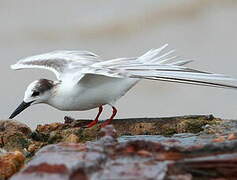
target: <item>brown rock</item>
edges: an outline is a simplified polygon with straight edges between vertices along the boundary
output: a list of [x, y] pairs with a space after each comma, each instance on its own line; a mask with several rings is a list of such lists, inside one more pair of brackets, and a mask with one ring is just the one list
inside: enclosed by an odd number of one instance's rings
[[63, 124], [61, 123], [50, 123], [52, 124], [38, 125], [37, 126], [36, 131], [39, 132], [49, 133], [49, 132], [57, 130], [63, 127]]
[[33, 153], [34, 153], [43, 146], [46, 145], [42, 142], [39, 142], [33, 141], [32, 144], [29, 145], [27, 149], [28, 152]]
[[23, 171], [23, 173], [43, 173], [41, 174], [45, 173], [54, 174], [58, 173], [60, 174], [64, 174], [68, 173], [68, 170], [65, 165], [61, 164], [49, 165], [51, 164], [45, 163], [41, 163], [40, 165], [36, 165], [36, 166], [33, 165]]
[[[190, 132], [198, 132], [202, 130], [204, 125], [208, 124], [210, 126], [218, 124], [219, 125], [221, 120], [210, 115], [211, 116], [185, 116], [161, 118], [143, 118], [137, 119], [133, 118], [129, 119], [117, 119], [113, 121], [113, 125], [115, 126], [116, 130], [111, 125], [101, 129], [98, 125], [92, 128], [80, 128], [91, 121], [83, 120], [68, 120], [64, 123], [55, 123], [43, 125], [38, 125], [36, 130], [33, 132], [25, 125], [12, 120], [0, 121], [0, 147], [1, 147], [8, 151], [18, 150], [24, 153], [29, 159], [42, 147], [48, 144], [53, 144], [62, 142], [79, 143], [95, 140], [102, 136], [101, 141], [107, 145], [111, 145], [112, 147], [106, 146], [106, 151], [112, 153], [116, 143], [118, 143], [117, 136], [126, 135], [154, 135], [158, 134], [167, 135], [171, 135], [175, 133]], [[132, 144], [126, 143], [127, 147], [122, 148], [120, 154], [124, 155], [129, 154], [127, 155], [134, 154], [140, 156], [142, 155], [147, 156], [154, 150], [148, 148], [153, 148], [164, 147], [156, 143], [151, 146], [152, 142], [146, 147], [147, 143], [142, 141]], [[164, 153], [158, 154], [157, 160], [160, 159], [175, 159], [182, 158], [181, 154], [172, 151], [172, 153]], [[178, 139], [174, 140], [170, 139], [162, 142], [164, 145], [175, 146], [181, 144]]]
[[[221, 119], [216, 118], [211, 115], [205, 116], [181, 116], [177, 117], [157, 118], [142, 118], [120, 119], [115, 119], [112, 123], [116, 130], [119, 136], [124, 135], [158, 135], [156, 134], [165, 135], [171, 135], [177, 133], [196, 133], [202, 131], [205, 125], [211, 125], [220, 123]], [[61, 133], [64, 136], [60, 138], [63, 139], [65, 138], [65, 134], [60, 132], [63, 131], [67, 132], [67, 137], [69, 131], [79, 137], [80, 141], [84, 142], [87, 140], [91, 140], [97, 137], [94, 133], [98, 133], [100, 129], [99, 126], [94, 126], [93, 128], [85, 129], [81, 132], [80, 130], [83, 125], [87, 124], [92, 121], [84, 120], [75, 120], [71, 119], [64, 122], [66, 123], [55, 123], [43, 125], [38, 125], [36, 131], [39, 133], [48, 135], [54, 132], [59, 136], [55, 139], [59, 139]], [[61, 140], [58, 141], [54, 141], [52, 143], [61, 142]], [[103, 123], [103, 121], [100, 121], [99, 124]], [[73, 130], [76, 129], [76, 131]], [[83, 135], [86, 134], [86, 136]], [[86, 140], [83, 139], [86, 138]]]
[[80, 139], [74, 134], [70, 134], [69, 136], [65, 138], [64, 142], [72, 143], [76, 143], [80, 142]]
[[27, 147], [27, 151], [31, 153], [35, 151], [37, 147], [35, 144], [30, 144], [28, 148]]
[[[5, 146], [4, 148], [10, 149], [15, 146], [20, 150], [26, 148], [30, 152], [35, 152], [41, 146], [34, 146], [35, 142], [40, 142], [44, 144], [51, 144], [63, 142], [84, 142], [94, 140], [100, 136], [104, 136], [113, 137], [115, 141], [117, 135], [124, 135], [131, 134], [129, 135], [150, 134], [161, 134], [168, 135], [181, 132], [197, 132], [201, 130], [203, 125], [208, 124], [217, 124], [220, 120], [211, 116], [185, 116], [166, 118], [151, 118], [129, 119], [124, 119], [114, 120], [113, 123], [117, 131], [109, 126], [105, 127], [107, 135], [105, 133], [102, 128], [101, 132], [99, 125], [92, 128], [80, 128], [84, 125], [89, 123], [91, 121], [83, 120], [72, 120], [74, 119], [67, 120], [63, 123], [54, 123], [42, 125], [38, 125], [35, 131], [32, 133], [30, 138], [26, 138], [20, 134], [15, 133], [11, 142], [22, 142], [21, 144], [17, 143], [14, 143], [15, 145], [10, 144], [9, 146]], [[0, 143], [3, 144], [6, 142], [6, 138], [0, 138]]]
[[31, 129], [26, 125], [17, 121], [13, 120], [0, 120], [0, 132], [6, 132], [4, 133], [11, 132], [20, 132], [27, 136], [29, 136], [31, 133]]
[[0, 154], [0, 179], [6, 179], [10, 177], [18, 171], [19, 171], [22, 166], [23, 168], [25, 158], [23, 154], [21, 152], [17, 151], [13, 152]]
[[12, 120], [1, 120], [0, 123], [0, 146], [6, 150], [9, 151], [13, 151], [17, 150], [23, 152], [25, 148], [27, 148], [30, 143], [29, 137], [31, 133], [31, 131], [29, 127], [22, 123]]

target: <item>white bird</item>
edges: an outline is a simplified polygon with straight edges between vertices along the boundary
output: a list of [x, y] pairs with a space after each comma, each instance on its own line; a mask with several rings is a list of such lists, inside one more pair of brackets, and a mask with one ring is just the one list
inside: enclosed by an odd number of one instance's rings
[[167, 44], [160, 48], [149, 51], [140, 57], [126, 58], [121, 58], [109, 60], [103, 60], [95, 54], [87, 51], [55, 51], [44, 54], [28, 57], [20, 60], [10, 68], [14, 69], [40, 68], [51, 70], [56, 74], [57, 80], [55, 81], [44, 79], [37, 80], [33, 82], [27, 87], [23, 101], [17, 109], [11, 114], [10, 119], [14, 118], [18, 114], [31, 105], [41, 103], [45, 103], [54, 107], [60, 110], [69, 111], [82, 111], [99, 107], [99, 112], [94, 120], [85, 127], [91, 127], [96, 124], [103, 109], [103, 105], [109, 104], [113, 110], [112, 117], [101, 125], [104, 126], [110, 124], [117, 112], [114, 103], [121, 97], [131, 88], [141, 80], [144, 79], [173, 82], [197, 85], [237, 89], [237, 85], [232, 82], [237, 81], [229, 76], [195, 70], [182, 66], [192, 61], [188, 60], [169, 61], [176, 59], [176, 55], [171, 57], [173, 50], [163, 54], [161, 53], [167, 46]]

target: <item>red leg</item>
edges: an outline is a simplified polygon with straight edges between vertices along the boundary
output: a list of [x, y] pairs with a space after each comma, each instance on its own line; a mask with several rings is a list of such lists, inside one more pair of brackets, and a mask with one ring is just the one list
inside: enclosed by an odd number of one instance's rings
[[95, 119], [96, 120], [94, 120], [90, 123], [85, 126], [88, 128], [90, 128], [97, 124], [98, 120], [99, 120], [99, 116], [100, 116], [103, 110], [103, 107], [101, 106], [99, 106], [99, 111]]
[[112, 113], [112, 117], [111, 115], [110, 119], [106, 120], [101, 126], [101, 128], [102, 128], [111, 123], [117, 113], [117, 109], [113, 106], [112, 105], [113, 112]]

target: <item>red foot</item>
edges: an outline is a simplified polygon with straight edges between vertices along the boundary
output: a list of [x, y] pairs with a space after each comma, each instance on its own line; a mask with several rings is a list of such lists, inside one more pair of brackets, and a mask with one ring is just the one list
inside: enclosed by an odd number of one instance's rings
[[99, 111], [95, 119], [96, 120], [94, 120], [90, 123], [85, 126], [86, 128], [90, 128], [97, 124], [98, 120], [99, 120], [99, 116], [100, 116], [103, 110], [103, 107], [101, 106], [99, 106]]
[[117, 113], [117, 109], [116, 108], [112, 106], [113, 112], [111, 117], [109, 118], [111, 119], [106, 120], [101, 126], [102, 129], [104, 127], [111, 123]]

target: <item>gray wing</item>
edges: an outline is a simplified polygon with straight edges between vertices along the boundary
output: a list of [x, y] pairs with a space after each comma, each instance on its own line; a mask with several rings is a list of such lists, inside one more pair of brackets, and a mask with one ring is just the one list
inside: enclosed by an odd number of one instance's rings
[[58, 79], [61, 79], [63, 75], [61, 74], [67, 74], [69, 71], [69, 69], [79, 69], [87, 66], [101, 61], [97, 55], [91, 52], [87, 51], [54, 51], [48, 53], [32, 56], [21, 59], [15, 64], [10, 66], [12, 67], [10, 68], [17, 70], [21, 69], [34, 68], [47, 69], [53, 72], [54, 72]]

